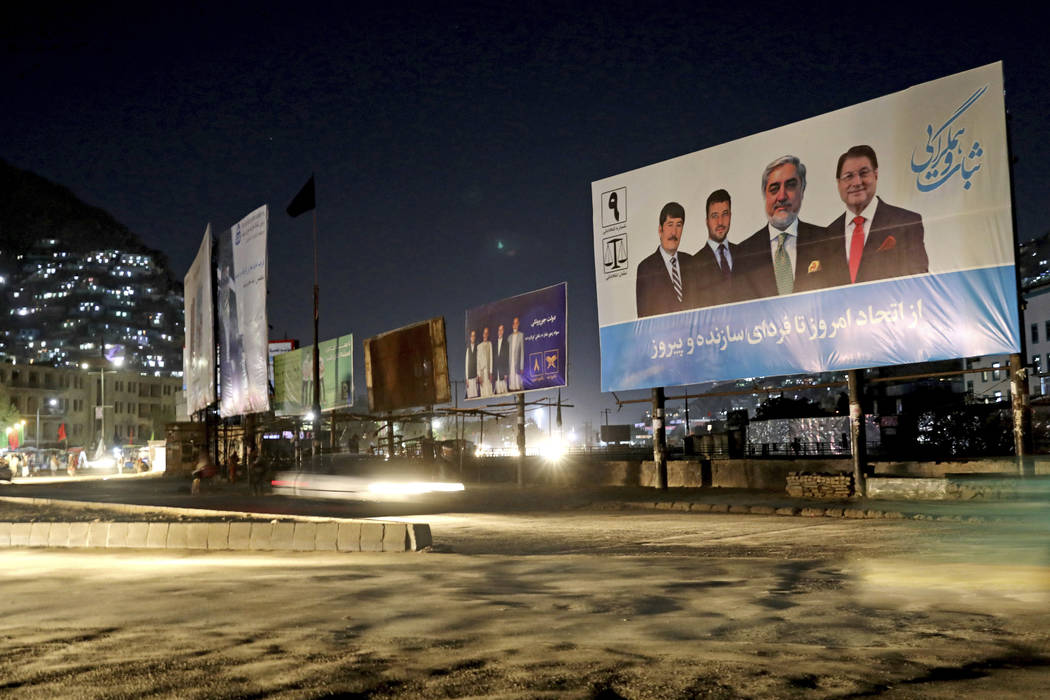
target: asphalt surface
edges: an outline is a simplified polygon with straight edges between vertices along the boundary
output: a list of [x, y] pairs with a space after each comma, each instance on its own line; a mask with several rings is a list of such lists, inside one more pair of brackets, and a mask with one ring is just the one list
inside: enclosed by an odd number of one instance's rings
[[[1009, 522], [977, 526], [967, 522], [765, 516], [628, 507], [612, 501], [555, 510], [549, 501], [536, 511], [427, 513], [404, 519], [430, 522], [437, 538], [432, 551], [394, 553], [158, 551], [27, 547], [0, 549], [0, 696], [16, 698], [436, 698], [440, 697], [636, 699], [713, 697], [1043, 698], [1050, 683], [1049, 559], [1043, 530]], [[541, 503], [544, 493], [529, 490], [515, 498]], [[505, 489], [492, 489], [488, 497], [516, 495]]]
[[454, 512], [470, 513], [581, 509], [668, 509], [692, 512], [773, 514], [812, 517], [883, 518], [969, 521], [976, 523], [1009, 520], [1043, 520], [1050, 523], [1050, 505], [1044, 493], [1034, 490], [1030, 497], [993, 501], [908, 501], [872, 499], [827, 500], [794, 498], [782, 493], [720, 488], [694, 489], [681, 488], [664, 490], [638, 487], [586, 487], [528, 486], [520, 488], [512, 484], [467, 484], [464, 492], [369, 500], [352, 493], [341, 499], [300, 498], [269, 493], [253, 496], [244, 480], [232, 484], [215, 478], [205, 483], [200, 494], [191, 494], [189, 479], [154, 474], [128, 475], [86, 475], [71, 479], [67, 477], [31, 477], [0, 485], [0, 496], [272, 514], [343, 518], [379, 518]]

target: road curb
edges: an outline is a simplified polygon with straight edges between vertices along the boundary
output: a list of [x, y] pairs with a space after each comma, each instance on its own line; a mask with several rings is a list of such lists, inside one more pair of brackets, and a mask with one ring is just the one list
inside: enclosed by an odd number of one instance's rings
[[369, 519], [350, 519], [153, 506], [2, 496], [0, 500], [22, 504], [116, 511], [134, 514], [145, 513], [194, 518], [224, 517], [240, 520], [219, 522], [145, 520], [139, 521], [112, 521], [0, 522], [0, 547], [102, 548], [109, 549], [194, 549], [217, 551], [378, 552], [401, 552], [424, 551], [433, 545], [429, 524]]
[[959, 522], [977, 524], [1007, 520], [1007, 516], [993, 518], [977, 515], [947, 514], [936, 514], [919, 512], [915, 509], [906, 510], [875, 508], [862, 508], [857, 506], [841, 505], [829, 506], [824, 504], [780, 506], [765, 504], [734, 504], [686, 501], [624, 501], [619, 504], [621, 508], [672, 510], [696, 513], [745, 514], [816, 518], [861, 519], [919, 520]]

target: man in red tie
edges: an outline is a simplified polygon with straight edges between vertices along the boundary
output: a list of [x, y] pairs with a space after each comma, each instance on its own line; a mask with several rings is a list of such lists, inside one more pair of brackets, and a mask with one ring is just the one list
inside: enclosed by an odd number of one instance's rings
[[924, 230], [921, 215], [889, 204], [876, 196], [878, 177], [878, 161], [874, 150], [867, 144], [852, 147], [839, 157], [836, 175], [839, 194], [847, 210], [827, 227], [827, 244], [821, 254], [825, 259], [816, 259], [809, 264], [810, 274], [822, 276], [821, 284], [813, 284], [812, 289], [928, 273], [928, 258], [924, 243]]

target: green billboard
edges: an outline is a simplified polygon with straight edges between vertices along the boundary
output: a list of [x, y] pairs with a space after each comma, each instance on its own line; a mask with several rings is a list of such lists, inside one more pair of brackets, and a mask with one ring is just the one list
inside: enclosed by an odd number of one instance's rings
[[[313, 401], [313, 346], [311, 345], [274, 356], [274, 408], [276, 416], [303, 415], [310, 411]], [[318, 345], [320, 389], [320, 404], [323, 412], [352, 406], [353, 396], [353, 335], [349, 334], [322, 342]]]

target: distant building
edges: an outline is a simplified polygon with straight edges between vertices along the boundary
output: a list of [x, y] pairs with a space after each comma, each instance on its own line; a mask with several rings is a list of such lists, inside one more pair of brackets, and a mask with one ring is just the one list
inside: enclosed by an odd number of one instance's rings
[[1041, 237], [1018, 245], [1016, 261], [1018, 265], [1022, 288], [1026, 290], [1050, 282], [1050, 232]]
[[183, 315], [183, 294], [150, 253], [110, 248], [77, 252], [52, 237], [36, 241], [25, 252], [7, 256], [0, 284], [0, 311], [7, 311], [0, 320], [0, 352], [18, 362], [78, 368], [83, 362], [95, 362], [108, 350], [118, 350], [125, 358], [123, 367], [157, 376], [177, 377], [182, 375]]
[[[90, 447], [98, 443], [104, 418], [107, 445], [137, 444], [143, 445], [152, 437], [163, 439], [166, 425], [177, 420], [176, 405], [181, 395], [182, 382], [180, 378], [147, 376], [134, 371], [94, 370], [57, 368], [38, 365], [2, 363], [0, 367], [0, 384], [24, 422], [25, 446], [37, 446], [37, 420], [39, 416], [39, 444], [41, 448]], [[59, 429], [64, 424], [66, 441], [58, 441]]]

